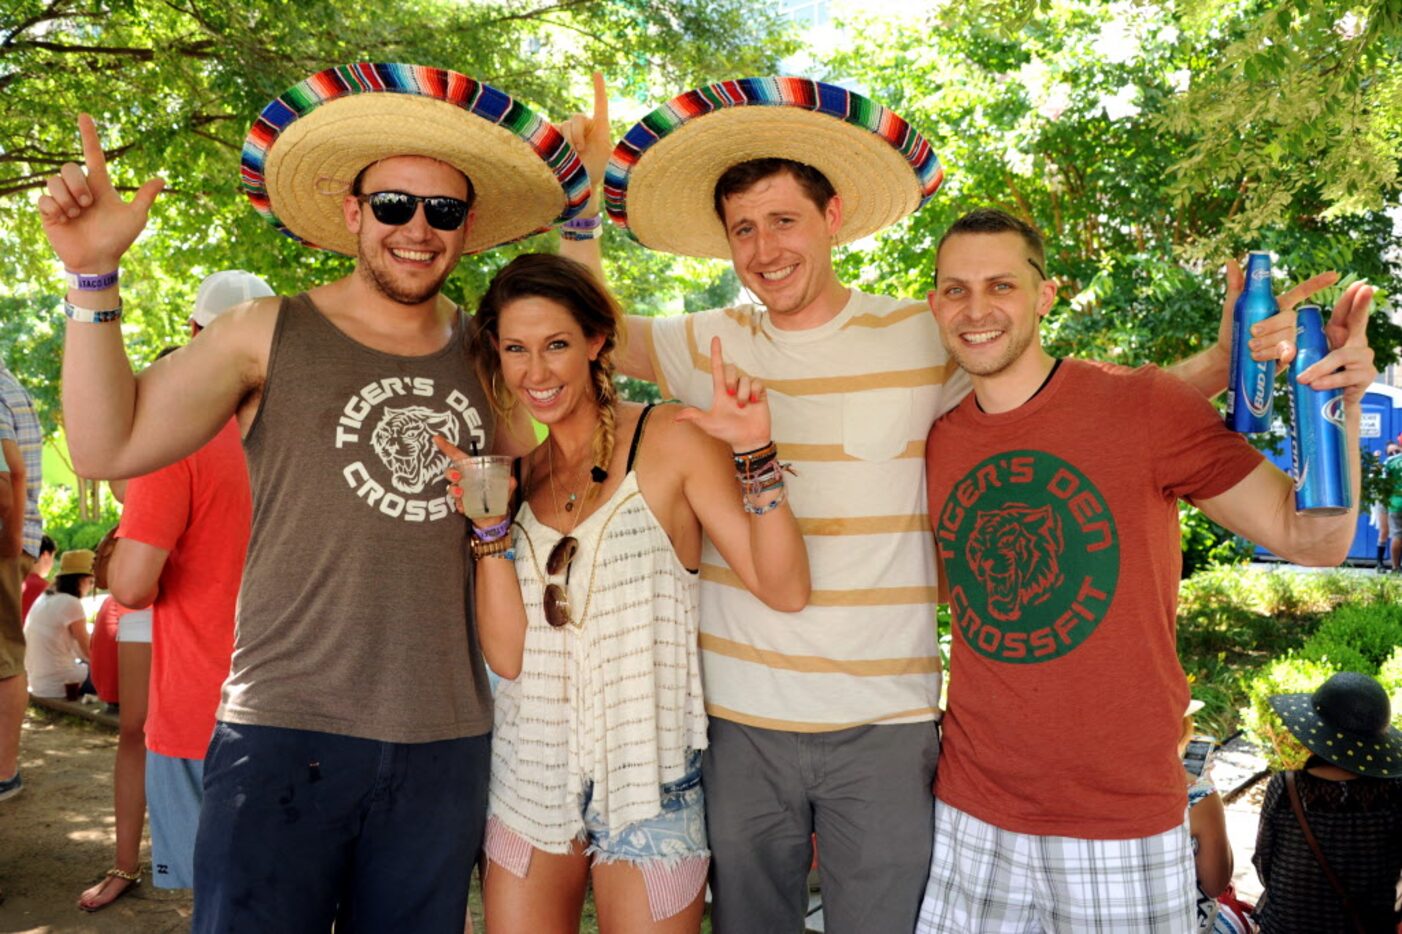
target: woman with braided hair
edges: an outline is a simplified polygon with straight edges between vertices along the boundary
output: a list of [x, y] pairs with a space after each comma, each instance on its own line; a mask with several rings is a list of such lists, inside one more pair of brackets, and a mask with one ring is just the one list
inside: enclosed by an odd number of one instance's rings
[[773, 447], [764, 386], [725, 367], [718, 344], [710, 349], [716, 397], [710, 410], [620, 402], [614, 389], [612, 355], [619, 332], [619, 308], [586, 267], [559, 256], [525, 254], [498, 272], [478, 306], [476, 360], [483, 381], [503, 410], [520, 405], [550, 429], [547, 439], [515, 466], [516, 512], [511, 516], [473, 520], [476, 616], [484, 655], [503, 681], [496, 697], [484, 908], [492, 934], [577, 930], [586, 887], [592, 881], [602, 931], [694, 932], [699, 929], [709, 857], [699, 776], [699, 751], [708, 744], [697, 648], [698, 576], [703, 531], [735, 571], [736, 581], [779, 610], [796, 611], [808, 601], [809, 577], [804, 543], [785, 500], [784, 474]]

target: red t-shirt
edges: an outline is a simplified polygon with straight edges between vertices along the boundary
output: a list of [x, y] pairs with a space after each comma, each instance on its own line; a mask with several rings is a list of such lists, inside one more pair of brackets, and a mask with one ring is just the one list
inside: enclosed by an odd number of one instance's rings
[[109, 704], [119, 703], [119, 690], [117, 636], [120, 617], [133, 611], [119, 603], [109, 595], [98, 609], [90, 639], [90, 677], [100, 699]]
[[22, 610], [21, 619], [26, 618], [32, 605], [47, 588], [48, 582], [45, 578], [32, 572], [26, 576], [22, 586]]
[[152, 620], [152, 662], [148, 714], [145, 727], [147, 748], [161, 755], [202, 760], [213, 730], [222, 684], [228, 673], [233, 644], [235, 608], [250, 531], [252, 497], [238, 427], [232, 419], [208, 444], [184, 460], [130, 482], [118, 536], [170, 551], [161, 574]]
[[1176, 745], [1190, 692], [1176, 654], [1175, 618], [1181, 563], [1178, 499], [1209, 499], [1234, 487], [1263, 460], [1243, 437], [1226, 429], [1213, 407], [1188, 385], [1154, 367], [1133, 369], [1067, 359], [1038, 394], [1011, 413], [981, 413], [972, 394], [931, 429], [926, 454], [930, 515], [953, 622], [950, 677], [936, 792], [941, 800], [996, 826], [1020, 833], [1123, 840], [1157, 834], [1182, 824], [1187, 801]]

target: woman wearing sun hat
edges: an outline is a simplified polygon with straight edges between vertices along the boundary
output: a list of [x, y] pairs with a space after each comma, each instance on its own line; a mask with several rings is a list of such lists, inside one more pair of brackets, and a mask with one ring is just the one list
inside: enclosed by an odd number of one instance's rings
[[89, 647], [86, 612], [81, 602], [94, 588], [94, 551], [76, 548], [62, 554], [53, 586], [31, 607], [24, 626], [27, 645], [26, 664], [30, 693], [37, 697], [65, 697], [67, 685], [84, 685], [90, 690], [88, 663]]
[[1385, 691], [1372, 677], [1345, 671], [1330, 678], [1314, 692], [1273, 696], [1269, 702], [1292, 735], [1311, 753], [1302, 769], [1273, 775], [1262, 805], [1254, 862], [1265, 889], [1255, 914], [1264, 934], [1367, 934], [1393, 934], [1397, 929], [1396, 891], [1402, 871], [1402, 732], [1391, 724], [1391, 707]]

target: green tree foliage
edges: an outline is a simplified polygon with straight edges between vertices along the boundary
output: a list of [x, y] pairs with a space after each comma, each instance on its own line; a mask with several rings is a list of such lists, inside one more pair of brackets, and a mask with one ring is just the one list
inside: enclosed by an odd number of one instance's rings
[[[827, 59], [831, 76], [854, 80], [927, 132], [947, 168], [946, 185], [926, 209], [843, 262], [848, 276], [900, 294], [923, 294], [931, 280], [933, 247], [948, 222], [975, 206], [996, 205], [1033, 219], [1049, 237], [1049, 272], [1059, 280], [1063, 299], [1043, 330], [1053, 350], [1132, 364], [1174, 362], [1215, 341], [1224, 287], [1220, 269], [1226, 258], [1255, 248], [1275, 251], [1283, 277], [1296, 280], [1330, 267], [1380, 286], [1380, 306], [1402, 283], [1387, 207], [1397, 207], [1396, 169], [1402, 146], [1395, 131], [1402, 109], [1388, 96], [1361, 108], [1355, 88], [1396, 84], [1399, 68], [1381, 52], [1402, 42], [1402, 23], [1377, 16], [1366, 26], [1371, 51], [1347, 58], [1345, 37], [1332, 31], [1334, 53], [1299, 58], [1278, 36], [1267, 57], [1303, 72], [1346, 71], [1349, 77], [1300, 78], [1322, 98], [1294, 102], [1288, 74], [1228, 65], [1270, 37], [1259, 24], [1263, 4], [1211, 5], [1216, 17], [1176, 14], [1167, 3], [1010, 2], [932, 5], [919, 25], [874, 21], [851, 30], [859, 41]], [[1373, 153], [1390, 152], [1353, 169], [1341, 186], [1316, 171], [1325, 138], [1348, 150], [1341, 112], [1386, 111], [1369, 132]], [[1307, 16], [1271, 19], [1291, 42], [1323, 42], [1315, 30], [1299, 38], [1288, 24], [1335, 22], [1348, 7], [1341, 3], [1311, 0]], [[1376, 311], [1369, 330], [1381, 364], [1393, 361], [1402, 333]], [[1208, 91], [1222, 95], [1223, 109], [1204, 117]], [[1238, 101], [1257, 115], [1232, 111]]]
[[[201, 277], [224, 267], [258, 272], [283, 293], [348, 271], [349, 259], [306, 249], [276, 234], [256, 215], [238, 189], [240, 150], [249, 125], [266, 102], [312, 72], [345, 61], [409, 61], [447, 66], [493, 83], [557, 120], [583, 107], [591, 69], [602, 69], [625, 94], [653, 102], [691, 84], [741, 72], [770, 73], [793, 47], [771, 18], [736, 0], [501, 0], [467, 3], [452, 0], [406, 0], [392, 5], [310, 1], [293, 4], [264, 0], [8, 0], [0, 9], [0, 237], [0, 350], [38, 397], [46, 424], [57, 425], [60, 325], [54, 322], [59, 274], [32, 205], [46, 178], [65, 161], [82, 161], [74, 117], [82, 110], [95, 115], [118, 187], [130, 190], [157, 173], [169, 184], [157, 202], [148, 231], [124, 262], [125, 334], [134, 362], [144, 365], [164, 346], [184, 341], [185, 317]], [[689, 280], [674, 275], [670, 260], [625, 247], [615, 259], [623, 294], [653, 305]], [[555, 248], [548, 235], [462, 262], [447, 290], [470, 302], [499, 267], [521, 250]]]

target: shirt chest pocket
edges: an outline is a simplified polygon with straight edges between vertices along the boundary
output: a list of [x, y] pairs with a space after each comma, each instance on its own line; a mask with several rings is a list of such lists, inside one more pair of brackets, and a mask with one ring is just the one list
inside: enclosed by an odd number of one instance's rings
[[884, 461], [900, 456], [911, 442], [911, 428], [913, 397], [911, 389], [893, 388], [845, 394], [842, 405], [843, 451], [849, 456], [866, 461]]

